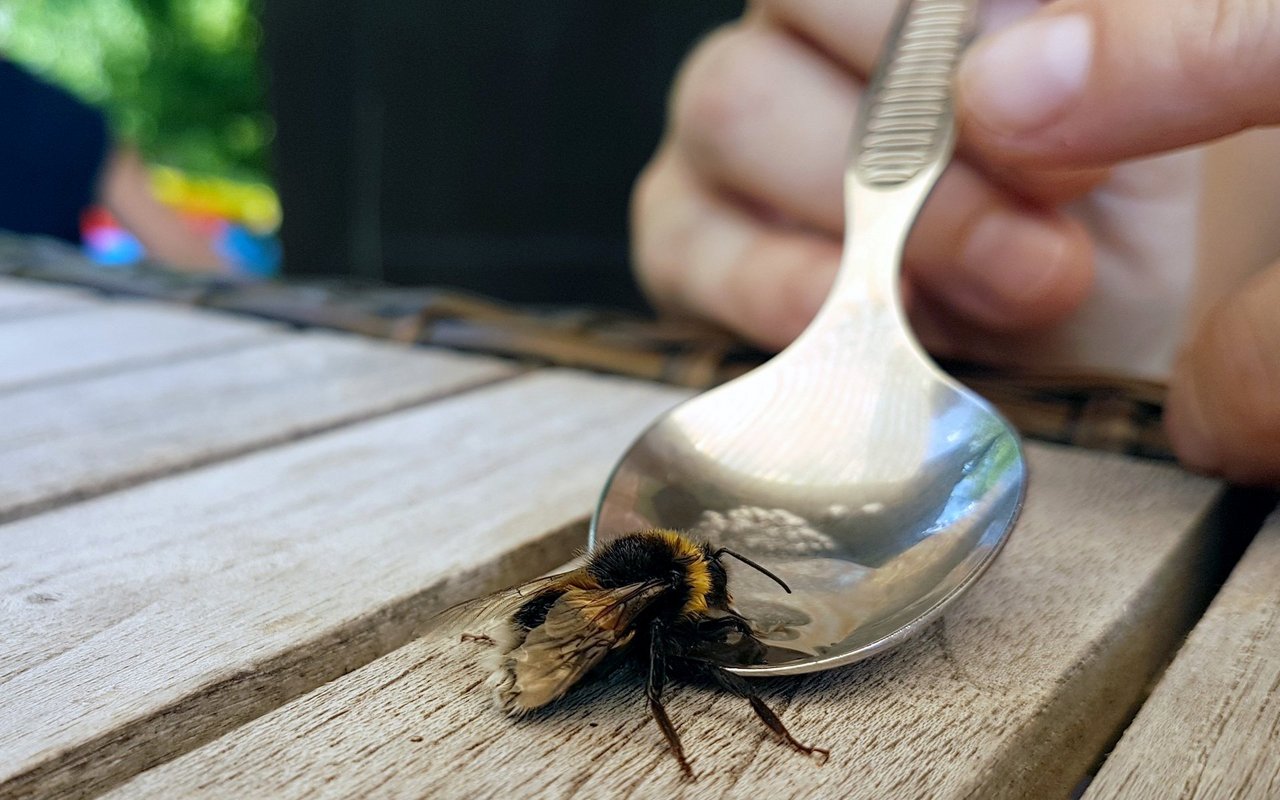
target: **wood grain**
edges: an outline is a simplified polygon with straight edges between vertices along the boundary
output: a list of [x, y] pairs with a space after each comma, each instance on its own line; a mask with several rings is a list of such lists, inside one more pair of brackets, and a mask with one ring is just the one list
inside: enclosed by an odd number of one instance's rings
[[0, 394], [0, 474], [10, 477], [0, 482], [0, 522], [72, 500], [92, 496], [151, 478], [418, 403], [434, 396], [513, 374], [514, 369], [501, 362], [390, 345], [337, 334], [286, 335], [261, 346], [99, 377]]
[[990, 573], [937, 624], [893, 653], [822, 675], [759, 684], [798, 739], [831, 748], [831, 761], [822, 767], [772, 741], [741, 700], [695, 688], [676, 689], [669, 706], [699, 778], [685, 783], [646, 712], [640, 679], [624, 673], [584, 688], [553, 709], [514, 722], [495, 711], [484, 686], [484, 646], [431, 636], [417, 641], [188, 755], [139, 776], [110, 795], [114, 798], [191, 797], [581, 797], [936, 798], [1065, 797], [1127, 717], [1151, 674], [1193, 617], [1187, 589], [1210, 547], [1211, 526], [1200, 523], [1213, 504], [1215, 485], [1170, 468], [1036, 445], [1029, 450], [1034, 481], [1020, 527]]
[[1254, 541], [1122, 739], [1103, 766], [1086, 795], [1087, 800], [1126, 798], [1170, 800], [1177, 798], [1280, 798], [1280, 516], [1275, 516]]
[[8, 322], [36, 315], [92, 308], [100, 304], [88, 294], [74, 289], [0, 276], [0, 322]]
[[234, 317], [151, 303], [119, 301], [79, 313], [32, 317], [6, 324], [0, 337], [0, 392], [72, 377], [81, 377], [175, 360], [197, 354], [224, 351], [275, 335], [273, 326]]
[[683, 394], [660, 387], [551, 370], [92, 500], [0, 527], [0, 797], [87, 796], [200, 743], [405, 643], [443, 605], [553, 567], [584, 541], [582, 524], [609, 468], [639, 429]]

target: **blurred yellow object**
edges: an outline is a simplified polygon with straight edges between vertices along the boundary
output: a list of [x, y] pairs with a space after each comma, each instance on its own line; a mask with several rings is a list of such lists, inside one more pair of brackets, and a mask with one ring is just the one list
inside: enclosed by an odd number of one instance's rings
[[255, 233], [268, 234], [278, 229], [281, 219], [281, 211], [277, 195], [268, 185], [257, 183], [243, 183], [215, 177], [193, 177], [171, 167], [152, 167], [151, 172], [153, 188], [161, 201], [183, 212], [197, 215], [218, 217], [243, 225]]

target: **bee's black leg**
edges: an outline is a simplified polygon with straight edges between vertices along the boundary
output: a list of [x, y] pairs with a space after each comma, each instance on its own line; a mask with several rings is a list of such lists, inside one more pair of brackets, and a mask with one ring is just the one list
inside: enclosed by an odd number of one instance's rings
[[730, 609], [727, 616], [719, 618], [717, 626], [728, 630], [733, 630], [745, 636], [751, 636], [755, 635], [752, 627], [749, 621], [739, 613]]
[[662, 703], [661, 698], [666, 678], [664, 661], [661, 651], [661, 644], [663, 632], [661, 623], [655, 620], [650, 629], [650, 658], [646, 692], [651, 712], [664, 735], [672, 753], [678, 762], [686, 777], [693, 779], [694, 775], [686, 759], [680, 739]]
[[786, 728], [780, 719], [759, 696], [755, 694], [744, 679], [721, 668], [708, 664], [704, 671], [723, 688], [747, 700], [759, 718], [786, 743], [798, 751], [817, 758], [820, 764], [825, 763], [830, 754], [828, 750], [803, 744], [794, 738]]

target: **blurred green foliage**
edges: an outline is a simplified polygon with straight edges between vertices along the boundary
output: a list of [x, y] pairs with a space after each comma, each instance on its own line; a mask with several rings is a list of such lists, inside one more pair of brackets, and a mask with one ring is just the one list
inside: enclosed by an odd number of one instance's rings
[[0, 54], [63, 86], [88, 101], [106, 109], [117, 135], [136, 142], [150, 161], [192, 172], [245, 180], [266, 181], [272, 124], [265, 108], [265, 95], [258, 53], [261, 39], [256, 0], [0, 0]]

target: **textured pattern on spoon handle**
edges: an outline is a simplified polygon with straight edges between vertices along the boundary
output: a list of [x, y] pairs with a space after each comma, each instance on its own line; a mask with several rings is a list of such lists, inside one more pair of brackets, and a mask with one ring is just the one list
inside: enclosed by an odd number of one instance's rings
[[951, 81], [956, 63], [973, 32], [976, 3], [971, 0], [909, 0], [901, 11], [866, 97], [855, 136], [853, 158], [855, 171], [862, 182], [875, 187], [893, 187], [911, 180], [925, 167], [949, 156], [953, 128]]

